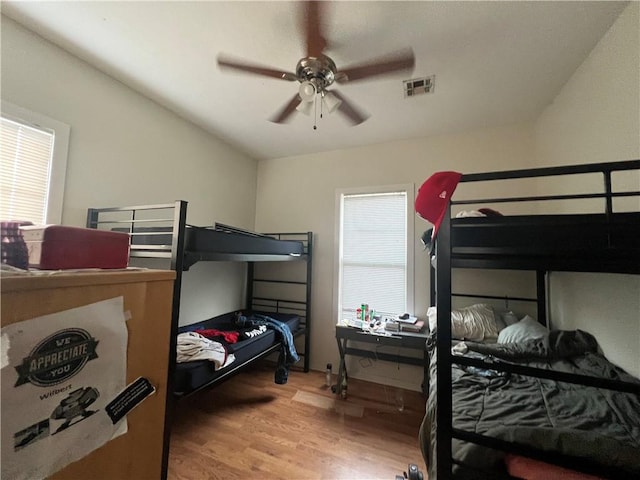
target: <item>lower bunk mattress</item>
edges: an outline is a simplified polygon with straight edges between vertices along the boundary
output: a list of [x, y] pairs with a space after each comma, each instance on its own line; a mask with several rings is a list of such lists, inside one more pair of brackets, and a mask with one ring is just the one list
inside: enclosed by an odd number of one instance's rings
[[[245, 366], [267, 354], [279, 350], [281, 342], [278, 334], [273, 329], [240, 328], [234, 323], [236, 312], [229, 313], [187, 326], [180, 327], [179, 333], [212, 330], [224, 332], [224, 336], [210, 337], [224, 346], [227, 354], [233, 354], [234, 360], [217, 370], [214, 362], [207, 360], [200, 360], [177, 363], [174, 375], [174, 394], [179, 397], [187, 395], [206, 386], [216, 383], [236, 373]], [[292, 314], [265, 312], [247, 312], [247, 316], [258, 313], [274, 319], [287, 325], [294, 336], [304, 332], [304, 328], [301, 324], [299, 316]]]
[[[454, 365], [452, 369], [452, 397], [453, 427], [459, 429], [572, 457], [582, 462], [604, 467], [611, 467], [623, 472], [623, 478], [640, 478], [640, 395], [477, 368]], [[546, 338], [511, 344], [475, 344], [467, 342], [468, 351], [464, 354], [487, 360], [498, 359], [529, 366], [640, 384], [638, 380], [611, 363], [598, 352], [597, 343], [590, 334], [579, 331], [551, 332]], [[508, 466], [516, 457], [501, 451], [454, 439], [451, 444], [454, 461], [453, 479], [500, 478], [510, 472]], [[436, 357], [434, 348], [431, 353], [430, 390], [425, 417], [420, 429], [420, 442], [430, 479], [436, 480]]]

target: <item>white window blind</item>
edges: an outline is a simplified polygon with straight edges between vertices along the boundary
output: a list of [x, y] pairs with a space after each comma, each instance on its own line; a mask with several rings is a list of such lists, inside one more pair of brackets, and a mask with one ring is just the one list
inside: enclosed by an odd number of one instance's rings
[[54, 140], [54, 133], [2, 117], [0, 127], [0, 218], [4, 220], [28, 220], [36, 224], [46, 224]]
[[342, 318], [349, 318], [362, 303], [366, 303], [377, 312], [388, 313], [399, 313], [408, 311], [407, 228], [407, 193], [398, 192], [367, 194], [342, 194], [341, 208], [339, 285], [340, 293], [340, 306]]

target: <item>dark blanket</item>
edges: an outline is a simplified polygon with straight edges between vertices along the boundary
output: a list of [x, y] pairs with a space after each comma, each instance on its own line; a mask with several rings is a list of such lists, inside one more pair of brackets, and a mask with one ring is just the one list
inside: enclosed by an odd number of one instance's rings
[[[640, 478], [640, 397], [637, 395], [476, 368], [455, 366], [452, 370], [453, 424], [457, 428], [580, 458], [587, 458], [601, 464], [620, 467], [629, 473], [628, 478]], [[589, 334], [578, 330], [569, 332], [551, 332], [545, 339], [511, 344], [465, 344], [470, 351], [467, 355], [482, 358], [489, 356], [534, 367], [640, 383], [639, 381], [611, 363], [598, 353], [597, 341]], [[504, 453], [466, 442], [453, 440], [454, 458], [464, 463], [482, 469], [504, 472]], [[436, 480], [435, 463], [432, 453], [435, 445], [436, 367], [434, 350], [431, 365], [431, 389], [427, 404], [427, 410], [420, 432], [421, 445], [431, 480]], [[477, 474], [468, 474], [454, 466], [455, 478], [478, 478]]]
[[590, 334], [581, 330], [568, 331], [558, 330], [549, 332], [549, 334], [539, 339], [534, 339], [523, 342], [497, 344], [487, 344], [472, 342], [462, 342], [469, 350], [499, 358], [513, 361], [522, 360], [545, 359], [550, 360], [568, 358], [585, 354], [598, 352], [598, 344], [595, 338]]

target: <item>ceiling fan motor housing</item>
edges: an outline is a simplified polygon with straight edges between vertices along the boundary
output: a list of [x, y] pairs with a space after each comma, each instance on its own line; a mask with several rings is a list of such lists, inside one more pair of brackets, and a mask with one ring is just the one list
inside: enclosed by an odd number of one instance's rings
[[337, 68], [332, 59], [323, 55], [318, 57], [306, 57], [299, 60], [296, 69], [296, 74], [299, 82], [309, 81], [316, 86], [318, 92], [322, 92], [326, 88], [334, 83]]

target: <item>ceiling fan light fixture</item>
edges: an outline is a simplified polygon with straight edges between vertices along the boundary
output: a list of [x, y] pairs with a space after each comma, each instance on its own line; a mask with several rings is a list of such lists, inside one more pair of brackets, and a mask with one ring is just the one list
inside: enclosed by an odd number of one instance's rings
[[342, 103], [342, 101], [336, 97], [333, 93], [327, 91], [322, 93], [322, 103], [323, 109], [328, 113], [332, 113], [338, 109]]
[[314, 105], [314, 101], [303, 101], [299, 103], [299, 104], [296, 108], [297, 111], [304, 114], [308, 116], [310, 116]]
[[310, 81], [301, 82], [299, 89], [299, 95], [303, 103], [304, 101], [309, 103], [313, 101], [317, 92], [316, 86]]

